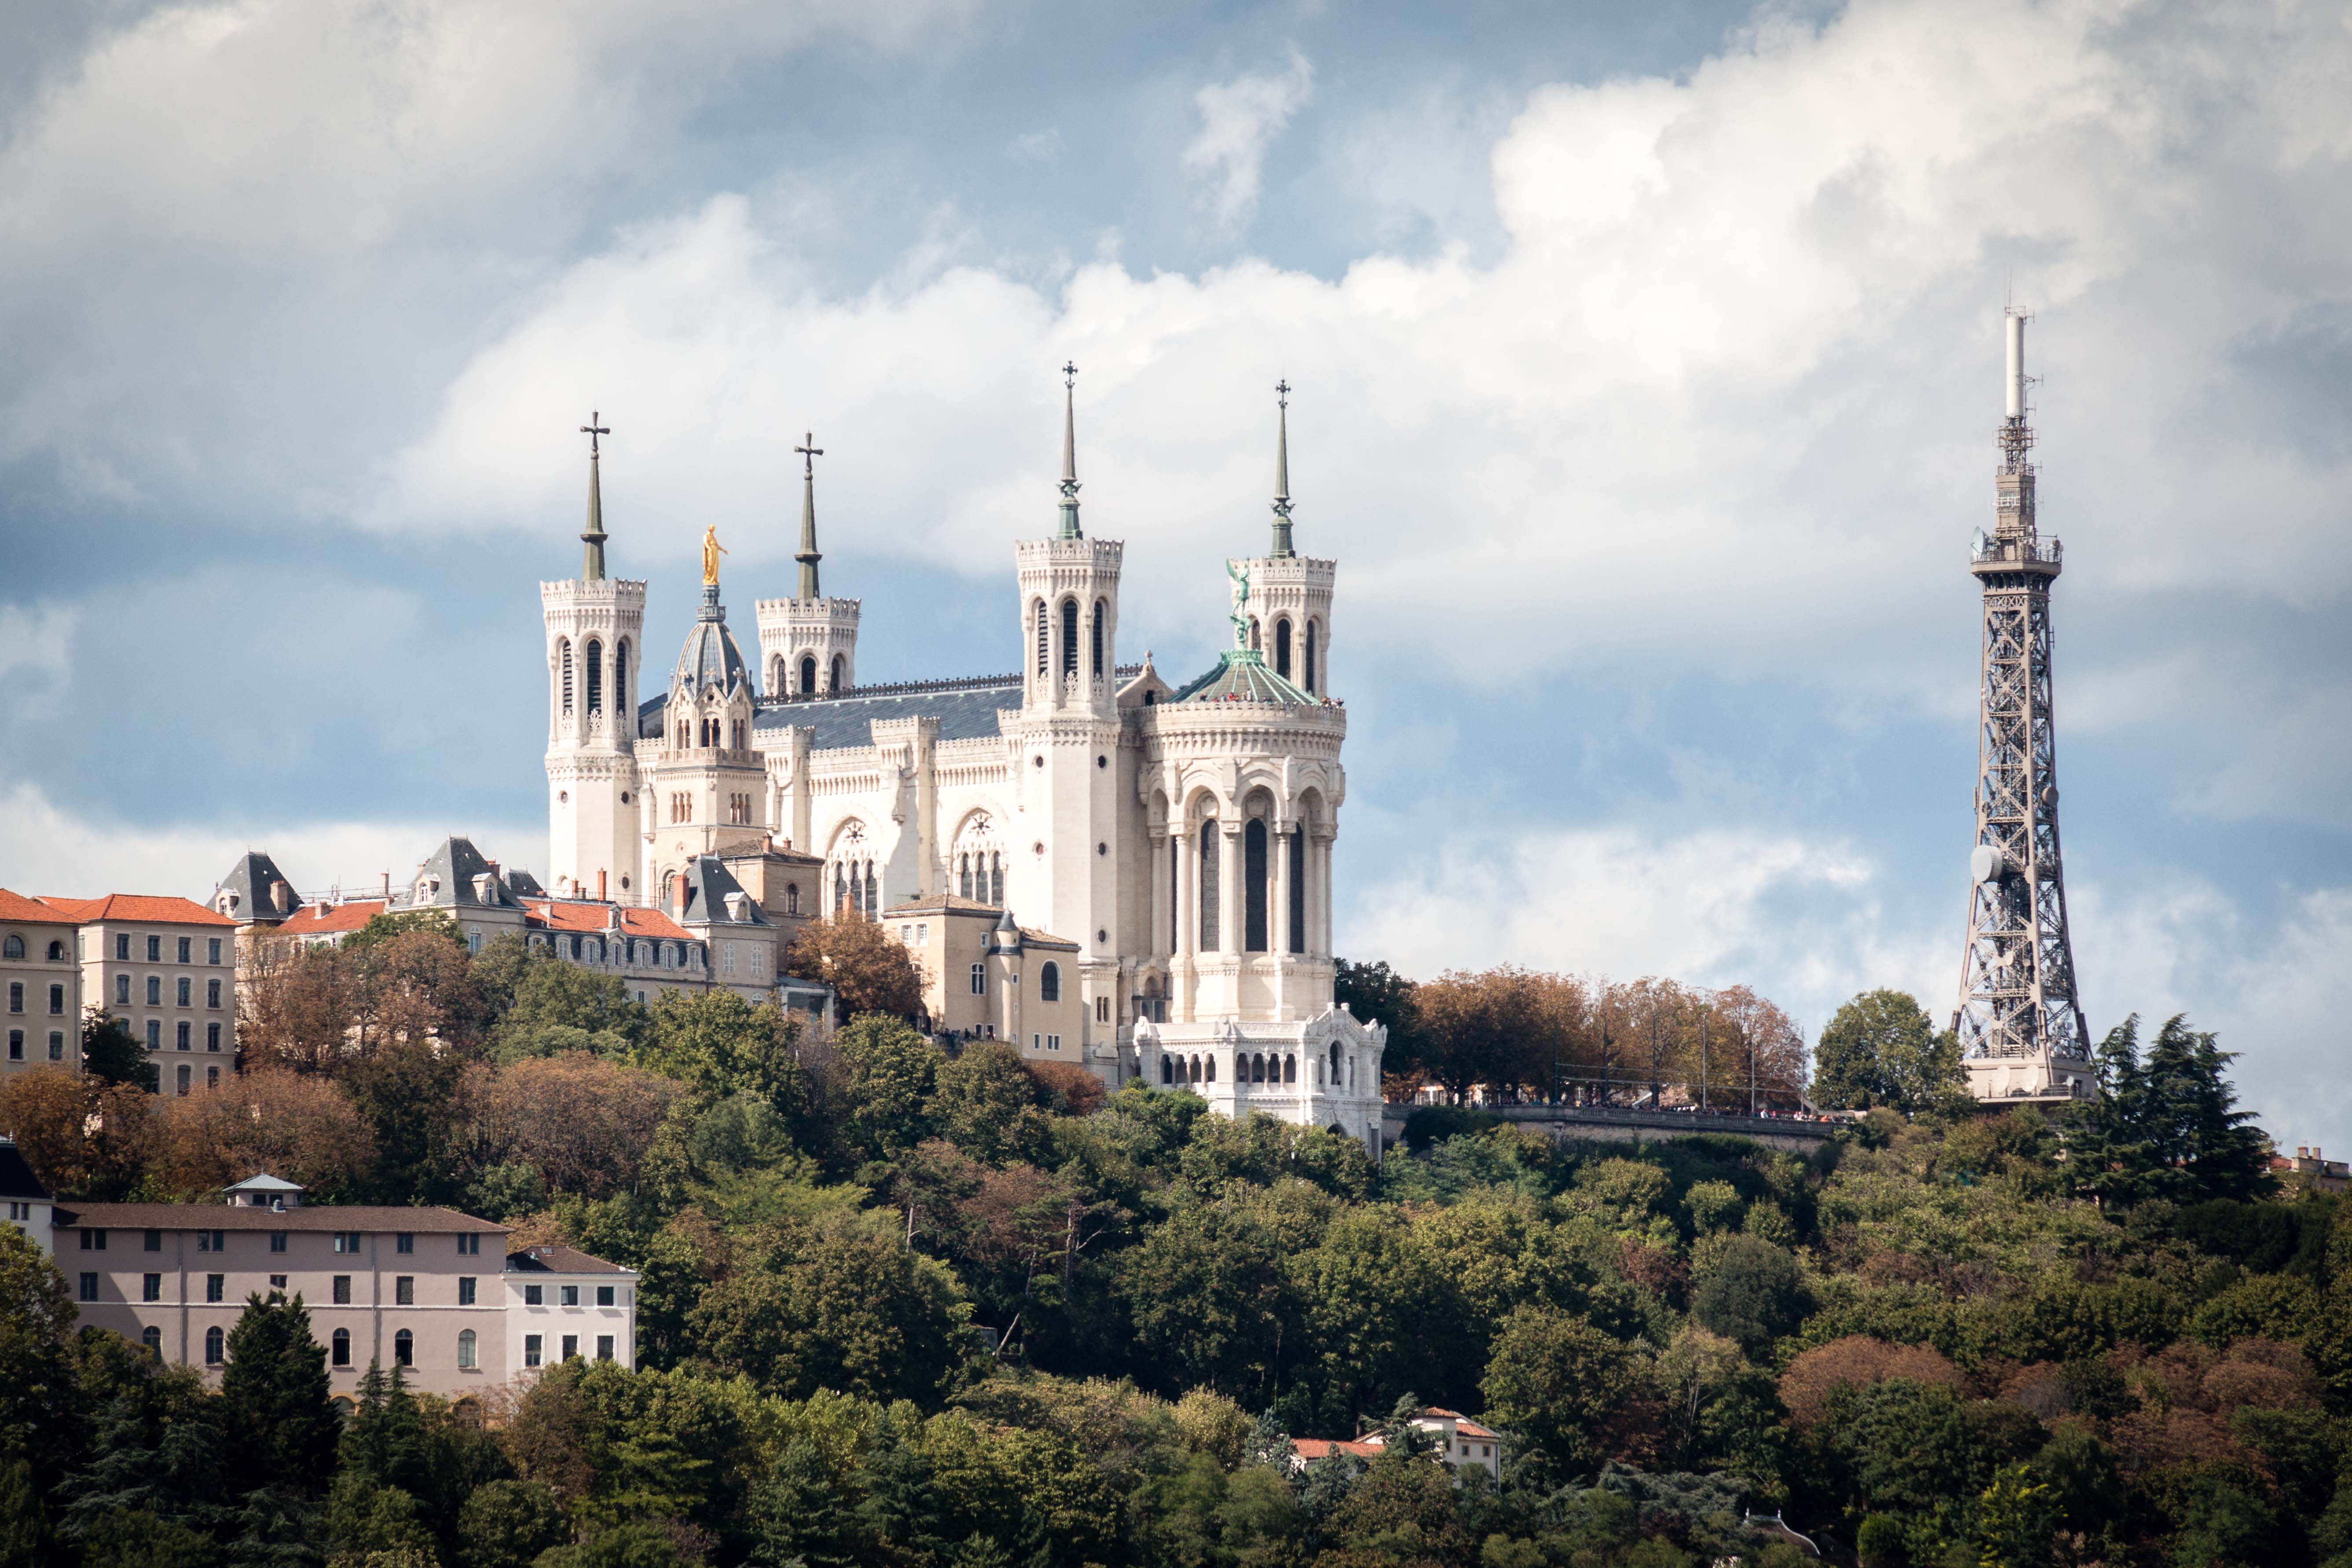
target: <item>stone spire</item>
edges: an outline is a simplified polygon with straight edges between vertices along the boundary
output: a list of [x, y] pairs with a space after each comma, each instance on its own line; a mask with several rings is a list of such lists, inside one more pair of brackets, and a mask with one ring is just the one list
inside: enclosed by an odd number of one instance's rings
[[1062, 367], [1066, 379], [1066, 414], [1061, 479], [1059, 485], [1061, 498], [1059, 538], [1071, 541], [1084, 537], [1079, 523], [1078, 482], [1076, 475], [1074, 422], [1074, 385], [1076, 368], [1072, 362]]
[[604, 550], [605, 535], [601, 518], [601, 500], [599, 437], [611, 432], [609, 427], [602, 426], [598, 413], [592, 411], [590, 425], [579, 428], [592, 437], [590, 478], [586, 523], [581, 537], [583, 542], [583, 580], [599, 581], [605, 577]]
[[1292, 504], [1288, 488], [1286, 438], [1286, 409], [1289, 388], [1286, 380], [1277, 383], [1278, 406], [1278, 436], [1275, 497], [1272, 503], [1273, 521], [1271, 555], [1278, 560], [1294, 557], [1291, 516]]
[[813, 432], [804, 435], [804, 444], [793, 449], [804, 458], [804, 497], [800, 547], [794, 558], [800, 565], [796, 597], [803, 602], [811, 602], [820, 597], [818, 564], [822, 557], [817, 548], [814, 503], [813, 458], [824, 450], [814, 447]]

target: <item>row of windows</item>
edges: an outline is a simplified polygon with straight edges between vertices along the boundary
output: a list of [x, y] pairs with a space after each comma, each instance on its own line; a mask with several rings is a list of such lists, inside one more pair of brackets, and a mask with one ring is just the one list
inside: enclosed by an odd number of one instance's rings
[[[1269, 875], [1269, 830], [1264, 819], [1251, 818], [1243, 832], [1243, 951], [1271, 952], [1270, 931], [1274, 914]], [[1199, 829], [1199, 942], [1202, 952], [1217, 952], [1221, 944], [1221, 887], [1223, 836], [1214, 822], [1203, 822]], [[1292, 953], [1305, 953], [1306, 917], [1305, 837], [1302, 825], [1282, 837], [1279, 851], [1288, 861], [1288, 891], [1284, 947]], [[1170, 913], [1171, 928], [1179, 918], [1181, 900], [1177, 884], [1182, 874], [1181, 839], [1171, 835]]]
[[[145, 1005], [164, 1006], [163, 976], [151, 975], [145, 978]], [[194, 1006], [194, 980], [184, 975], [176, 980], [173, 994], [175, 1005], [182, 1007]], [[206, 980], [205, 1007], [218, 1011], [224, 1005], [223, 981], [216, 978]], [[119, 973], [115, 977], [114, 1001], [117, 1005], [131, 1005], [131, 975]], [[62, 987], [51, 986], [51, 1013], [62, 1013]], [[22, 1012], [18, 995], [22, 986], [11, 984], [10, 1011]]]
[[[27, 948], [24, 937], [18, 933], [12, 932], [0, 941], [0, 959], [22, 960], [26, 956]], [[65, 943], [60, 940], [52, 940], [47, 943], [46, 957], [50, 962], [68, 961], [68, 953]]]
[[527, 940], [533, 947], [552, 942], [555, 952], [575, 963], [600, 965], [610, 960], [629, 966], [647, 966], [674, 969], [703, 967], [700, 947], [682, 942], [634, 939], [608, 939], [571, 934], [551, 938], [535, 932]]
[[[50, 1016], [61, 1016], [66, 1014], [66, 987], [60, 984], [48, 985], [47, 1011]], [[23, 982], [10, 982], [7, 990], [7, 1012], [20, 1015], [25, 1012], [25, 1000], [26, 987]]]
[[[604, 660], [603, 644], [593, 638], [583, 645], [586, 709], [591, 715], [604, 712]], [[628, 645], [625, 638], [615, 645], [612, 677], [614, 710], [617, 712], [627, 713], [626, 679], [630, 662]], [[574, 709], [573, 649], [569, 638], [559, 643], [559, 656], [562, 709], [568, 716]]]
[[[563, 1307], [577, 1307], [582, 1305], [580, 1292], [582, 1288], [574, 1283], [557, 1286], [558, 1299], [555, 1304]], [[523, 1286], [523, 1303], [527, 1306], [543, 1306], [548, 1304], [544, 1299], [545, 1285], [531, 1282]], [[616, 1304], [616, 1287], [609, 1285], [594, 1286], [593, 1304], [601, 1308], [611, 1308]]]
[[739, 720], [730, 721], [713, 717], [704, 717], [697, 721], [691, 731], [683, 718], [677, 723], [676, 744], [677, 750], [688, 749], [690, 733], [696, 736], [693, 744], [707, 749], [720, 748], [723, 737], [727, 748], [739, 751], [748, 749], [747, 723]]
[[[151, 1018], [145, 1022], [145, 1042], [149, 1051], [163, 1050], [163, 1021]], [[174, 1047], [182, 1052], [193, 1049], [194, 1024], [184, 1019], [174, 1025]], [[205, 1048], [209, 1053], [222, 1050], [223, 1025], [217, 1021], [205, 1025]]]
[[875, 863], [870, 860], [837, 861], [833, 868], [834, 907], [836, 913], [845, 908], [855, 910], [870, 919], [877, 917], [881, 904], [880, 893]]
[[[1252, 1053], [1245, 1057], [1237, 1056], [1234, 1068], [1235, 1081], [1252, 1083], [1297, 1083], [1298, 1065], [1297, 1056]], [[1217, 1082], [1217, 1067], [1214, 1056], [1161, 1057], [1160, 1073], [1162, 1085]], [[1342, 1052], [1336, 1041], [1329, 1049], [1328, 1083], [1338, 1086], [1342, 1077]], [[1326, 1065], [1320, 1058], [1315, 1063], [1318, 1088], [1326, 1084]], [[1346, 1063], [1347, 1074], [1352, 1080], [1353, 1062]]]
[[[26, 1032], [20, 1028], [13, 1028], [7, 1031], [7, 1060], [21, 1061], [26, 1059]], [[65, 1055], [65, 1035], [63, 1031], [49, 1031], [47, 1041], [47, 1060], [63, 1061]]]
[[[1076, 598], [1065, 598], [1060, 604], [1061, 643], [1060, 671], [1066, 677], [1079, 673], [1079, 606]], [[1090, 639], [1090, 675], [1098, 679], [1106, 674], [1108, 602], [1097, 598], [1089, 619]], [[1050, 655], [1052, 615], [1043, 599], [1032, 603], [1035, 638], [1035, 671], [1043, 678], [1055, 667]]]
[[1004, 897], [1003, 868], [1001, 853], [991, 853], [959, 855], [959, 890], [961, 897], [1001, 907]]
[[[543, 1364], [543, 1335], [525, 1334], [523, 1345], [523, 1363], [526, 1368], [535, 1368]], [[614, 1358], [614, 1335], [597, 1335], [595, 1339], [595, 1360], [610, 1362]], [[578, 1359], [580, 1336], [573, 1334], [560, 1335], [560, 1361]], [[461, 1361], [461, 1365], [470, 1364]]]
[[[144, 938], [144, 958], [147, 963], [163, 963], [163, 938], [161, 934], [147, 934]], [[119, 962], [132, 961], [132, 934], [119, 931], [115, 937], [115, 959]], [[181, 936], [174, 939], [177, 963], [186, 964], [194, 963], [194, 937]], [[206, 965], [220, 966], [223, 957], [223, 938], [206, 938]]]
[[[186, 1097], [193, 1091], [193, 1068], [185, 1064], [176, 1068], [175, 1093], [177, 1097]], [[205, 1087], [207, 1090], [216, 1089], [220, 1082], [221, 1069], [216, 1066], [207, 1066], [205, 1072]]]
[[1062, 1037], [1059, 1034], [1038, 1035], [1033, 1034], [1033, 1048], [1059, 1053], [1062, 1047]]
[[[799, 660], [796, 682], [787, 693], [786, 663], [780, 656], [770, 667], [770, 687], [772, 693], [782, 695], [812, 696], [819, 693], [819, 666], [814, 655], [804, 653]], [[846, 664], [844, 656], [835, 655], [830, 663], [830, 679], [824, 689], [830, 693], [845, 689], [847, 683]]]
[[[194, 1231], [198, 1253], [226, 1253], [227, 1233], [224, 1228]], [[336, 1254], [356, 1255], [363, 1250], [363, 1232], [337, 1232], [332, 1234], [332, 1249]], [[79, 1230], [80, 1251], [107, 1251], [110, 1232], [105, 1228], [83, 1227]], [[466, 1233], [454, 1237], [457, 1254], [462, 1257], [480, 1256], [480, 1233]], [[142, 1250], [156, 1254], [163, 1250], [165, 1230], [151, 1227], [142, 1232]], [[394, 1250], [397, 1255], [415, 1254], [415, 1233], [394, 1233]], [[267, 1233], [270, 1253], [287, 1253], [289, 1231], [278, 1230]]]
[[[1274, 624], [1273, 640], [1274, 666], [1276, 674], [1286, 679], [1292, 677], [1293, 628], [1288, 617], [1278, 617]], [[1308, 693], [1318, 693], [1318, 628], [1311, 620], [1305, 626], [1303, 638], [1303, 679], [1298, 682]], [[1260, 624], [1253, 618], [1249, 627], [1250, 647], [1262, 652]]]
[[[1061, 999], [1061, 977], [1057, 963], [1046, 960], [1041, 966], [1037, 981], [1038, 999], [1041, 1003], [1058, 1003]], [[985, 963], [975, 963], [971, 967], [970, 981], [971, 994], [985, 996], [987, 990]]]

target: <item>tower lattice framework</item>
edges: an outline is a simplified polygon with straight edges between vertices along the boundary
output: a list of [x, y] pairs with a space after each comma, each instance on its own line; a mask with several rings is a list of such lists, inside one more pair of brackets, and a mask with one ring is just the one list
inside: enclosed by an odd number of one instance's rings
[[2039, 537], [2023, 359], [2023, 314], [2011, 310], [2007, 317], [2008, 383], [2007, 414], [2000, 429], [1995, 531], [1978, 539], [1969, 568], [1981, 585], [1983, 612], [1976, 829], [1960, 994], [1955, 1022], [1972, 1089], [1979, 1099], [2078, 1099], [2095, 1094], [2087, 1030], [2078, 1000], [2067, 916], [2058, 817], [2049, 593], [2063, 566], [2061, 542]]

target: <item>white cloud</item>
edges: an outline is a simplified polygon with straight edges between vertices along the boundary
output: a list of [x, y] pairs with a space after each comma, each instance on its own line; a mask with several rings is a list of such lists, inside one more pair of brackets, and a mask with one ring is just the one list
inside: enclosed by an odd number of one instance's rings
[[[114, 891], [180, 896], [205, 902], [240, 855], [250, 849], [267, 850], [306, 895], [335, 889], [362, 896], [379, 888], [385, 871], [398, 880], [452, 830], [420, 822], [347, 821], [290, 826], [274, 815], [242, 824], [225, 820], [198, 829], [178, 826], [158, 829], [90, 817], [54, 800], [37, 784], [19, 782], [0, 794], [0, 863], [11, 889], [35, 896], [93, 897]], [[544, 826], [489, 825], [472, 831], [478, 848], [505, 864], [527, 866], [543, 863]]]
[[1314, 75], [1311, 62], [1294, 47], [1286, 68], [1279, 74], [1254, 73], [1201, 89], [1194, 99], [1202, 126], [1182, 154], [1182, 168], [1202, 184], [1204, 196], [1221, 228], [1229, 233], [1238, 231], [1254, 214], [1259, 198], [1264, 159], [1269, 144], [1313, 97]]

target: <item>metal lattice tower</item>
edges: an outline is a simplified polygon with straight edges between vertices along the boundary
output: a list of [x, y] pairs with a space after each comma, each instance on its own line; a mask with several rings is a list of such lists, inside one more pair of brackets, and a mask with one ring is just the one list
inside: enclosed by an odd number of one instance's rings
[[1983, 623], [1976, 836], [1959, 1002], [1954, 1021], [1973, 1091], [1979, 1100], [2085, 1099], [2095, 1095], [2087, 1030], [2078, 1002], [2065, 904], [2058, 822], [2051, 658], [2050, 589], [2063, 565], [2061, 542], [2038, 536], [2023, 354], [2024, 313], [2007, 311], [2007, 406], [2000, 429], [1995, 531], [1977, 537], [1969, 569], [1982, 586]]

